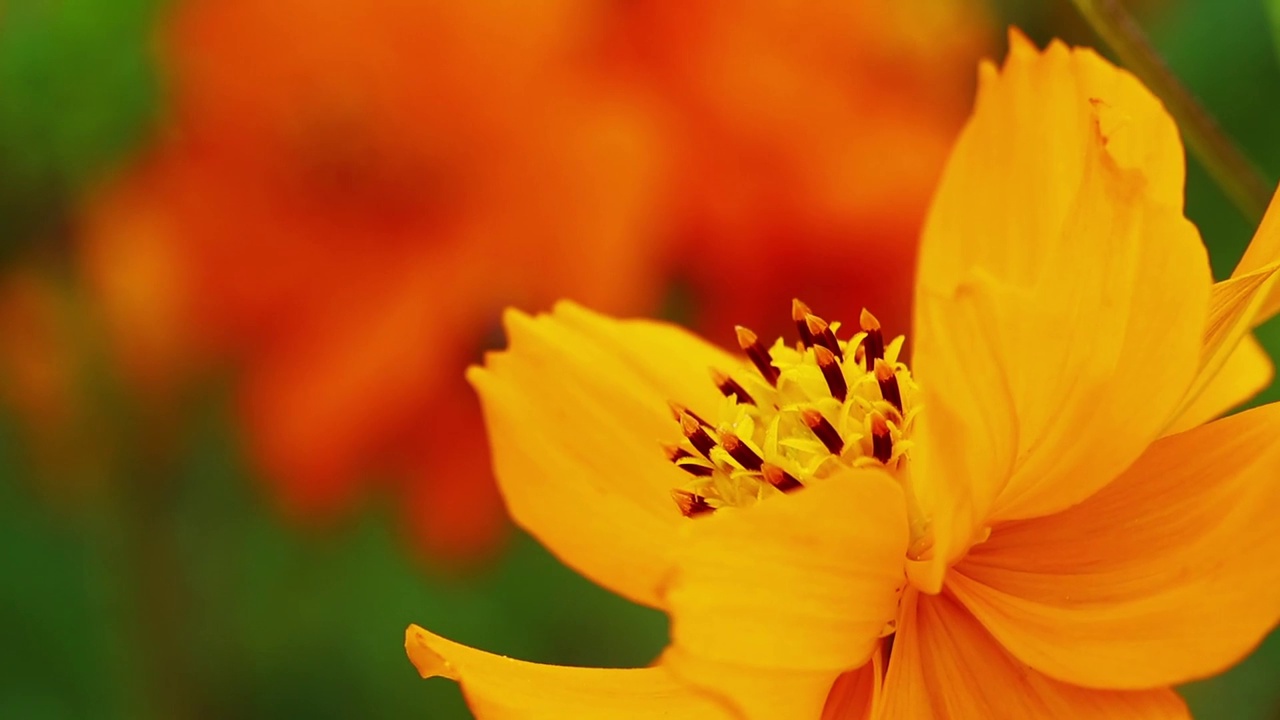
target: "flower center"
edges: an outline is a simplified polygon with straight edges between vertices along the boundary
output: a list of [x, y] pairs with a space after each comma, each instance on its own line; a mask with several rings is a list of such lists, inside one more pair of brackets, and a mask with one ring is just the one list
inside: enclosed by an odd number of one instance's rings
[[676, 402], [670, 404], [685, 441], [663, 447], [669, 460], [690, 475], [689, 481], [673, 491], [673, 498], [685, 517], [700, 517], [724, 507], [749, 507], [769, 496], [797, 491], [847, 468], [883, 467], [903, 480], [912, 516], [913, 536], [918, 540], [928, 529], [908, 485], [912, 427], [919, 410], [919, 390], [907, 365], [898, 359], [905, 339], [901, 335], [886, 344], [878, 320], [864, 308], [859, 319], [860, 330], [845, 341], [839, 338], [841, 324], [817, 317], [805, 304], [795, 299], [792, 313], [800, 339], [793, 347], [780, 338], [768, 349], [750, 329], [737, 327], [738, 341], [754, 369], [743, 367], [736, 373], [711, 368], [711, 378], [725, 398], [712, 418], [704, 418]]

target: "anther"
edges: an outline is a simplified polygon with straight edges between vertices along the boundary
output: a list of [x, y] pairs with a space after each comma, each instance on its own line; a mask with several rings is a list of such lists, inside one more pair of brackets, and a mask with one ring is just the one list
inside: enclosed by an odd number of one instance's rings
[[892, 439], [889, 426], [884, 416], [877, 412], [873, 412], [871, 416], [873, 456], [882, 463], [888, 463], [892, 456]]
[[821, 345], [827, 348], [838, 358], [842, 358], [843, 354], [835, 335], [826, 321], [810, 313], [806, 318], [806, 326], [814, 340], [812, 344]]
[[767, 463], [762, 466], [761, 472], [765, 481], [778, 490], [785, 493], [794, 491], [804, 486], [793, 476], [781, 468]]
[[740, 347], [744, 351], [760, 373], [772, 385], [776, 385], [780, 372], [772, 363], [771, 357], [754, 332], [742, 326], [736, 326], [735, 330]]
[[815, 358], [833, 397], [842, 402], [846, 401], [848, 389], [842, 370], [835, 356], [829, 349], [822, 345], [814, 345]]
[[664, 454], [670, 463], [676, 463], [682, 459], [693, 457], [693, 454], [681, 446], [673, 444], [663, 444], [662, 447]]
[[703, 497], [694, 493], [685, 490], [675, 489], [671, 494], [681, 513], [686, 517], [695, 517], [713, 512], [714, 508], [708, 504], [707, 500]]
[[904, 410], [900, 390], [897, 378], [893, 368], [889, 363], [882, 359], [877, 359], [874, 364], [874, 373], [880, 388], [883, 399], [893, 405], [901, 414]]
[[716, 445], [715, 441], [710, 437], [701, 424], [692, 414], [686, 411], [681, 415], [680, 420], [683, 433], [693, 446], [707, 459], [711, 460], [711, 451]]
[[710, 427], [710, 423], [693, 411], [681, 404], [673, 401], [668, 401], [668, 406], [674, 419], [678, 422], [682, 422], [682, 417], [687, 414], [696, 420], [698, 424], [706, 427]]
[[727, 374], [712, 367], [711, 372], [712, 380], [720, 391], [725, 397], [735, 397], [738, 404], [744, 404], [755, 405], [756, 403], [749, 393], [735, 380]]
[[859, 322], [861, 329], [867, 334], [864, 341], [865, 353], [865, 370], [874, 371], [875, 361], [884, 358], [885, 347], [880, 323], [869, 311], [864, 308], [861, 313]]
[[749, 447], [737, 436], [730, 432], [721, 432], [720, 437], [720, 444], [729, 455], [746, 469], [750, 471], [760, 471], [763, 464], [762, 458]]
[[672, 444], [663, 444], [663, 450], [668, 460], [678, 468], [696, 477], [706, 477], [714, 474], [714, 468], [696, 463], [681, 463], [680, 461], [695, 457], [692, 453], [682, 447]]
[[844, 448], [844, 443], [837, 430], [817, 409], [808, 408], [800, 412], [804, 423], [833, 455], [840, 455]]
[[798, 332], [803, 347], [808, 348], [814, 344], [814, 336], [810, 331], [807, 322], [807, 317], [812, 314], [810, 308], [804, 303], [798, 299], [793, 299], [792, 310], [792, 316]]

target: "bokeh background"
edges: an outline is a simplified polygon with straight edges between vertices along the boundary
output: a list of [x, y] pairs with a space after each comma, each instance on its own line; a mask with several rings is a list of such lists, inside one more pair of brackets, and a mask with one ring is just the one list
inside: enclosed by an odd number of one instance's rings
[[[596, 589], [504, 521], [491, 481], [480, 421], [460, 370], [502, 343], [498, 312], [509, 304], [537, 310], [564, 295], [621, 313], [669, 317], [725, 342], [734, 321], [772, 332], [786, 326], [793, 293], [835, 317], [870, 304], [891, 329], [905, 330], [913, 235], [941, 160], [970, 103], [976, 58], [1003, 56], [1006, 27], [1097, 46], [1068, 2], [812, 2], [708, 2], [693, 8], [666, 0], [517, 2], [193, 0], [0, 0], [0, 710], [0, 718], [469, 718], [453, 683], [419, 680], [401, 648], [410, 621], [482, 648], [536, 661], [605, 666], [647, 665], [665, 641], [665, 618]], [[1142, 0], [1130, 4], [1162, 55], [1272, 184], [1280, 174], [1280, 58], [1265, 0]], [[1182, 688], [1198, 718], [1280, 718], [1280, 635], [1226, 675]], [[1231, 270], [1253, 228], [1192, 159], [1186, 199], [1220, 276]], [[1280, 326], [1259, 332], [1273, 357], [1280, 352]]]

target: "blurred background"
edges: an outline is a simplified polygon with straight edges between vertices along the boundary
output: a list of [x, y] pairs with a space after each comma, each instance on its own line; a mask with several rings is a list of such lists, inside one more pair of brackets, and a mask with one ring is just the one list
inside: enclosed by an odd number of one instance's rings
[[[611, 0], [364, 0], [0, 0], [0, 636], [0, 718], [469, 718], [454, 683], [419, 680], [401, 648], [410, 621], [495, 652], [548, 663], [644, 666], [665, 643], [665, 618], [596, 589], [507, 523], [489, 473], [483, 426], [461, 370], [503, 342], [498, 313], [509, 305], [538, 310], [565, 296], [614, 313], [667, 317], [728, 343], [735, 322], [771, 335], [786, 328], [795, 294], [824, 316], [849, 319], [865, 304], [894, 332], [906, 332], [915, 235], [946, 150], [970, 107], [977, 59], [1002, 57], [1010, 23], [1042, 44], [1052, 37], [1099, 45], [1066, 0], [740, 1]], [[1280, 178], [1280, 63], [1265, 0], [1136, 0], [1130, 5], [1162, 55], [1269, 180]], [[1226, 675], [1182, 688], [1198, 719], [1280, 718], [1280, 636]], [[1253, 228], [1192, 160], [1186, 199], [1221, 276], [1231, 270]], [[1280, 353], [1280, 327], [1259, 333], [1272, 354]]]

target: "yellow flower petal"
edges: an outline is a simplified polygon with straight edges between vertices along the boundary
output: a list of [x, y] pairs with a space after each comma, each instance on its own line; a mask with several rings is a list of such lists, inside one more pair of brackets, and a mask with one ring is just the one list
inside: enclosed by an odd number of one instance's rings
[[1273, 530], [1280, 503], [1280, 404], [1271, 404], [1157, 441], [1122, 477], [1080, 505], [1053, 516], [1017, 522], [996, 528], [987, 542], [975, 547], [947, 579], [947, 586], [1015, 656], [1054, 677], [1088, 686], [1138, 688], [1177, 683], [1215, 673], [1241, 659], [1280, 619], [1280, 535]]
[[796, 718], [818, 718], [838, 673], [831, 671], [798, 671], [761, 668], [758, 664], [723, 663], [694, 656], [672, 647], [664, 653], [659, 665], [683, 682], [717, 699], [745, 720], [792, 720]]
[[904, 599], [903, 620], [896, 638], [883, 692], [886, 705], [882, 720], [1023, 720], [1027, 718], [1073, 720], [1080, 718], [1107, 720], [1190, 720], [1184, 702], [1170, 689], [1139, 691], [1092, 690], [1062, 683], [1018, 662], [999, 645], [966, 610], [948, 596], [920, 596], [911, 591]]
[[566, 563], [606, 587], [637, 602], [657, 606], [657, 588], [669, 567], [668, 557], [673, 536], [686, 523], [671, 498], [670, 491], [688, 477], [665, 460], [659, 445], [660, 440], [680, 437], [666, 402], [673, 399], [708, 415], [721, 399], [707, 375], [707, 366], [735, 367], [739, 361], [682, 330], [662, 323], [613, 320], [568, 303], [560, 303], [553, 314], [531, 317], [512, 311], [505, 318], [511, 345], [507, 351], [488, 355], [485, 369], [473, 368], [467, 376], [479, 392], [492, 444], [496, 475], [513, 518]]
[[1251, 398], [1270, 384], [1274, 374], [1273, 364], [1269, 355], [1253, 336], [1246, 334], [1227, 357], [1221, 367], [1208, 380], [1203, 388], [1190, 399], [1166, 431], [1166, 435], [1176, 434], [1214, 419]]
[[[1255, 273], [1269, 267], [1274, 267], [1280, 260], [1280, 192], [1273, 197], [1261, 223], [1241, 260], [1233, 272], [1232, 278]], [[1253, 320], [1253, 326], [1259, 324], [1280, 312], [1280, 284], [1273, 283], [1267, 290], [1265, 298], [1259, 306]]]
[[607, 669], [563, 667], [524, 662], [479, 651], [437, 636], [412, 624], [406, 631], [405, 650], [423, 678], [444, 677], [458, 681], [477, 720], [647, 720], [658, 717], [674, 720], [732, 720], [736, 715], [719, 703], [675, 679], [671, 673], [661, 666], [641, 669]]
[[903, 559], [908, 541], [904, 496], [894, 480], [880, 470], [845, 471], [810, 487], [740, 511], [726, 509], [691, 523], [666, 600], [672, 619], [672, 644], [690, 655], [715, 661], [783, 670], [827, 670], [836, 673], [863, 665], [896, 612], [898, 592], [904, 583]]
[[[942, 433], [925, 429], [937, 405], [978, 427], [981, 448], [952, 447], [961, 453], [996, 452], [984, 465], [997, 472], [1012, 457], [1011, 473], [976, 472], [973, 484], [936, 476], [957, 464], [968, 468], [983, 461], [959, 456], [933, 457], [921, 485], [935, 484], [935, 521], [954, 537], [940, 536], [935, 562], [944, 564], [972, 533], [965, 518], [1013, 519], [1047, 514], [1084, 500], [1131, 463], [1165, 427], [1198, 369], [1210, 283], [1208, 260], [1195, 228], [1183, 217], [1169, 173], [1180, 179], [1181, 148], [1160, 105], [1129, 76], [1087, 50], [1070, 50], [1056, 43], [1040, 54], [1016, 34], [1004, 69], [984, 68], [977, 107], [946, 168], [923, 235], [917, 295], [915, 374], [934, 402], [922, 421], [920, 456], [940, 455], [933, 445]], [[953, 352], [977, 343], [994, 346], [974, 356]], [[1004, 450], [987, 449], [999, 432]], [[960, 488], [965, 497], [948, 497], [947, 488]]]
[[831, 688], [821, 716], [821, 720], [871, 720], [876, 717], [882, 703], [883, 667], [884, 654], [879, 649], [873, 653], [871, 662], [861, 668], [842, 674]]
[[1271, 289], [1280, 278], [1280, 264], [1272, 264], [1247, 274], [1238, 275], [1214, 285], [1211, 292], [1208, 315], [1204, 335], [1200, 366], [1196, 376], [1185, 394], [1172, 427], [1186, 426], [1182, 417], [1192, 405], [1200, 402], [1200, 395], [1210, 383], [1243, 383], [1243, 379], [1219, 379], [1225, 365], [1256, 322], [1263, 304]]

